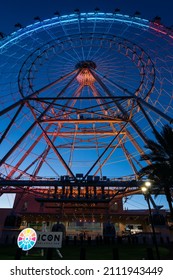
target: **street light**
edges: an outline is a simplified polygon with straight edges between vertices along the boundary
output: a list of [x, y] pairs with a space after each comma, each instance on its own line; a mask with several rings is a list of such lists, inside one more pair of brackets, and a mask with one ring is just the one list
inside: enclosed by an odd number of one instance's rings
[[155, 247], [156, 251], [157, 259], [161, 259], [160, 258], [158, 247], [157, 241], [156, 234], [154, 226], [152, 214], [151, 210], [150, 199], [150, 193], [152, 185], [150, 181], [146, 181], [142, 187], [141, 188], [142, 193], [143, 193], [148, 205], [149, 213], [149, 215], [151, 223], [152, 230], [153, 236], [153, 240]]
[[149, 188], [151, 187], [151, 182], [150, 181], [146, 181], [145, 184], [146, 187]]

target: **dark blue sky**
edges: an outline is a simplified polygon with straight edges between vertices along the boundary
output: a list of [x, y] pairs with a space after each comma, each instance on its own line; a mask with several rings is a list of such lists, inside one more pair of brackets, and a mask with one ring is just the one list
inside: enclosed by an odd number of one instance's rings
[[38, 16], [43, 19], [51, 18], [54, 14], [54, 12], [58, 11], [62, 14], [66, 14], [73, 13], [74, 9], [79, 8], [83, 12], [94, 11], [95, 7], [99, 7], [101, 11], [113, 12], [115, 8], [119, 8], [122, 14], [133, 15], [135, 11], [141, 11], [141, 17], [145, 18], [149, 20], [156, 16], [160, 16], [164, 25], [169, 26], [173, 25], [173, 1], [169, 0], [89, 0], [85, 1], [81, 0], [19, 0], [0, 0], [0, 31], [6, 34], [12, 33], [15, 29], [14, 25], [19, 22], [24, 26], [34, 23], [33, 17]]

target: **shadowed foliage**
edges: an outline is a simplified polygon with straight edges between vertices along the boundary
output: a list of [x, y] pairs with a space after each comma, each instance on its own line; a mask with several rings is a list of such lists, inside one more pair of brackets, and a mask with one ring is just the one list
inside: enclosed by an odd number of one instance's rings
[[139, 173], [141, 177], [146, 176], [150, 179], [154, 180], [156, 183], [158, 187], [157, 192], [156, 190], [156, 195], [162, 191], [164, 191], [170, 210], [172, 220], [173, 218], [172, 193], [173, 187], [173, 132], [172, 128], [168, 125], [165, 125], [160, 133], [155, 132], [155, 136], [157, 141], [149, 140], [147, 146], [146, 146], [150, 151], [142, 156], [140, 160], [148, 160], [152, 163], [151, 164], [141, 169]]

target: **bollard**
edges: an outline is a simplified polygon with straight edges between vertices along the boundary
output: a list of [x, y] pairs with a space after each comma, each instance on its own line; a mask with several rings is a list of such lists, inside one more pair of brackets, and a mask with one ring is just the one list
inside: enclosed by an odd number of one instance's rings
[[113, 244], [114, 246], [115, 242], [115, 237], [113, 235], [111, 238], [111, 244]]
[[82, 247], [80, 251], [80, 260], [85, 260], [86, 258], [86, 249]]
[[160, 244], [164, 245], [162, 244], [164, 244], [164, 240], [162, 236], [160, 236]]
[[78, 237], [74, 236], [74, 240], [72, 241], [74, 241], [74, 245], [78, 244], [77, 243], [77, 238]]
[[130, 235], [128, 235], [127, 239], [128, 237], [128, 244], [132, 244], [131, 243], [132, 240]]
[[69, 245], [69, 236], [66, 236], [65, 243], [67, 245]]
[[48, 260], [52, 260], [53, 256], [53, 248], [48, 248], [47, 250], [46, 259]]
[[22, 249], [21, 248], [17, 248], [15, 255], [15, 259], [14, 257], [15, 260], [20, 260], [22, 255]]
[[112, 252], [113, 256], [113, 260], [119, 260], [119, 252], [118, 248], [113, 248]]
[[150, 260], [154, 260], [153, 249], [151, 248], [147, 248], [147, 259]]
[[84, 240], [83, 236], [80, 236], [80, 244], [82, 245]]
[[139, 240], [138, 236], [135, 236], [135, 243], [138, 244], [139, 244]]
[[99, 243], [99, 237], [97, 235], [95, 239], [96, 240], [96, 244], [98, 247]]
[[87, 239], [88, 245], [91, 245], [91, 237], [89, 235]]
[[117, 236], [117, 242], [118, 244], [122, 244], [122, 237], [121, 236]]

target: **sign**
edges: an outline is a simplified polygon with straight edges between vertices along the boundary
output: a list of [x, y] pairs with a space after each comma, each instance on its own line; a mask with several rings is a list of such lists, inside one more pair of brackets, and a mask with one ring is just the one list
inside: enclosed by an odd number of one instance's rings
[[23, 230], [19, 233], [17, 240], [17, 243], [18, 247], [22, 249], [23, 251], [27, 251], [33, 248], [36, 243], [37, 239], [37, 235], [34, 229], [30, 228], [27, 228]]
[[45, 232], [37, 231], [37, 241], [35, 245], [35, 247], [44, 248], [61, 248], [62, 246], [62, 239], [63, 233], [61, 232]]

